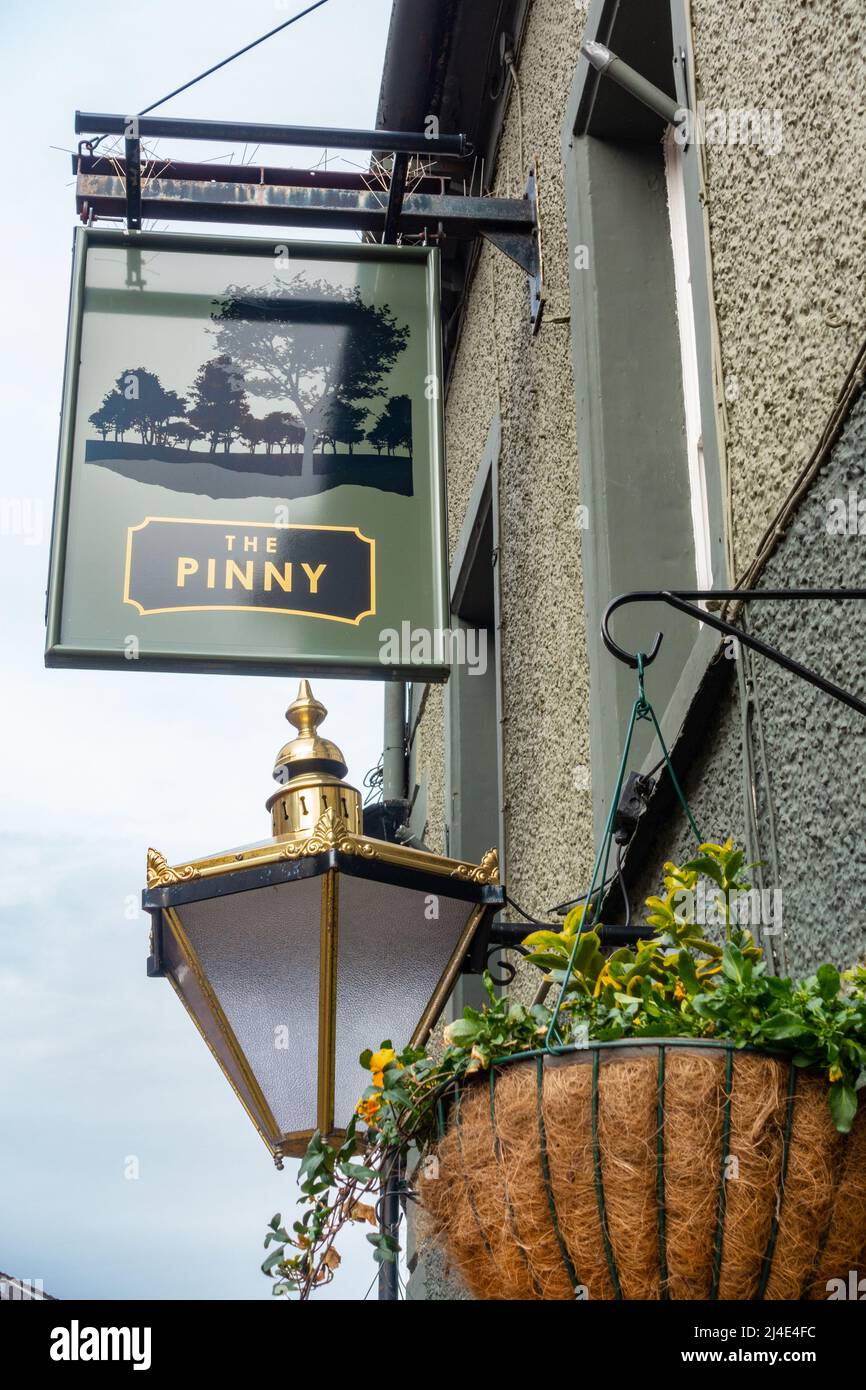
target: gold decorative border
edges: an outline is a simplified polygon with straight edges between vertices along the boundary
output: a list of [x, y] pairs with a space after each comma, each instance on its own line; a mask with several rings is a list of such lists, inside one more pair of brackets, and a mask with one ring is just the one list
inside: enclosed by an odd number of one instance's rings
[[375, 858], [377, 854], [374, 842], [360, 838], [349, 831], [345, 821], [332, 808], [328, 808], [318, 820], [312, 833], [305, 839], [288, 843], [283, 846], [281, 857], [292, 859], [308, 856], [314, 856], [334, 848], [343, 854], [356, 854], [368, 858]]
[[147, 851], [146, 872], [148, 888], [162, 886], [198, 879], [199, 875], [198, 871], [191, 865], [185, 865], [178, 869], [170, 867], [164, 855], [150, 846]]
[[334, 1125], [336, 1053], [336, 1023], [339, 913], [338, 909], [339, 893], [338, 872], [331, 870], [323, 878], [321, 888], [320, 945], [318, 1017], [317, 1094], [316, 1102], [318, 1130], [323, 1134], [330, 1132]]
[[186, 881], [201, 880], [243, 869], [314, 856], [335, 848], [339, 852], [443, 877], [449, 877], [480, 885], [496, 885], [499, 881], [498, 853], [495, 849], [488, 850], [479, 864], [456, 860], [404, 845], [356, 835], [341, 817], [329, 807], [306, 838], [274, 838], [246, 848], [227, 851], [202, 859], [170, 867], [163, 856], [153, 849], [148, 850], [148, 887], [158, 887]]
[[[320, 524], [251, 522], [232, 520], [227, 521], [198, 518], [147, 516], [137, 526], [128, 526], [124, 571], [123, 602], [135, 607], [140, 614], [146, 616], [157, 614], [184, 612], [211, 612], [230, 611], [272, 613], [313, 618], [357, 626], [366, 618], [376, 614], [376, 539], [363, 534], [358, 527]], [[193, 525], [229, 526], [249, 528], [260, 527], [272, 530], [286, 530], [293, 529], [305, 531], [350, 532], [370, 546], [370, 607], [354, 619], [290, 608], [248, 604], [178, 605], [166, 608], [146, 609], [129, 594], [132, 553], [132, 533], [143, 530], [151, 521]]]
[[450, 876], [456, 878], [482, 884], [499, 883], [499, 867], [497, 850], [493, 848], [486, 852], [478, 866], [463, 864], [452, 870]]

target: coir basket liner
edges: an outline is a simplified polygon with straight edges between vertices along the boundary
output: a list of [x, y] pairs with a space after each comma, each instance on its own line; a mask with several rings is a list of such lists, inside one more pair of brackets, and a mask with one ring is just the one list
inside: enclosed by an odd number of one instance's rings
[[455, 1098], [438, 1147], [438, 1164], [427, 1164], [420, 1190], [429, 1225], [476, 1299], [826, 1299], [829, 1281], [860, 1270], [866, 1251], [866, 1116], [862, 1105], [850, 1135], [839, 1135], [830, 1116], [825, 1079], [764, 1053], [670, 1039], [624, 1044], [593, 1044], [587, 1049], [512, 1061], [465, 1083]]

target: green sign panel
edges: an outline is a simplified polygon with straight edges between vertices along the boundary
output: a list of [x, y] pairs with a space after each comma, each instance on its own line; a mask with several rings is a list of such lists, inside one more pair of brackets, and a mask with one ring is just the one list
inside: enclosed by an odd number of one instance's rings
[[47, 665], [164, 669], [443, 678], [447, 673], [447, 606], [437, 251], [432, 249], [144, 234], [131, 241], [124, 233], [80, 229], [76, 237], [48, 605]]

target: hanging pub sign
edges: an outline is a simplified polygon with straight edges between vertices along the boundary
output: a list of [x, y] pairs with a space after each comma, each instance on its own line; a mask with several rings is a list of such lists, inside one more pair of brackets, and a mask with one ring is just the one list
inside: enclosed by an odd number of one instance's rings
[[46, 664], [101, 668], [122, 664], [153, 669], [443, 678], [447, 673], [447, 605], [437, 251], [429, 248], [140, 234], [79, 228], [76, 235], [48, 602]]

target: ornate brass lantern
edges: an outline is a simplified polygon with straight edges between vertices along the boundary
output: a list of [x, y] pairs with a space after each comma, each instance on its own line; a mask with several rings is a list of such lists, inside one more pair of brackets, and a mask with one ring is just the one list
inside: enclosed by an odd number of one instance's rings
[[279, 1166], [284, 1155], [301, 1155], [315, 1129], [331, 1137], [344, 1130], [365, 1081], [357, 1063], [360, 1052], [390, 1036], [396, 1046], [424, 1042], [444, 1007], [476, 932], [503, 905], [496, 852], [490, 851], [478, 866], [363, 835], [360, 792], [343, 780], [347, 770], [340, 748], [316, 732], [327, 712], [304, 680], [286, 716], [298, 733], [277, 755], [273, 776], [282, 785], [266, 802], [272, 817], [272, 839], [172, 867], [156, 850], [149, 850], [143, 904], [153, 920], [149, 974], [168, 977]]

